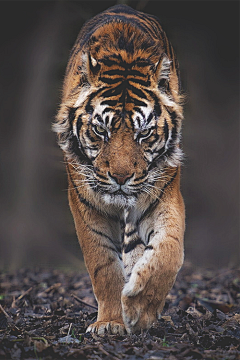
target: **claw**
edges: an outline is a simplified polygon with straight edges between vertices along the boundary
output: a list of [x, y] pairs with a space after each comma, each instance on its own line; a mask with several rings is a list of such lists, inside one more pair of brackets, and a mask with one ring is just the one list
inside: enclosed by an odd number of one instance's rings
[[107, 333], [115, 335], [119, 334], [120, 335], [124, 335], [125, 333], [125, 328], [124, 324], [120, 323], [116, 321], [108, 321], [110, 322], [104, 321], [98, 321], [88, 326], [86, 333], [94, 333], [100, 336], [104, 336]]

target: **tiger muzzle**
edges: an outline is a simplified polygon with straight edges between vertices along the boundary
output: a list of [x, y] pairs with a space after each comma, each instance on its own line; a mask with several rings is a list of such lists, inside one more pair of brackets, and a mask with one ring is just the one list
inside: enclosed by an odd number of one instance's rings
[[123, 174], [119, 173], [121, 174], [116, 173], [112, 174], [109, 172], [109, 176], [114, 179], [116, 183], [120, 185], [124, 185], [126, 182], [126, 181], [131, 179], [134, 175], [135, 174], [128, 175], [130, 174]]

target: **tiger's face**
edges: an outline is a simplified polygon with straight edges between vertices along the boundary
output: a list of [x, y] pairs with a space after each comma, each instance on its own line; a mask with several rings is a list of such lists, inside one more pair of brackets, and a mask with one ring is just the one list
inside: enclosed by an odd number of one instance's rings
[[[149, 167], [151, 163], [155, 141], [158, 136], [156, 128], [153, 124], [153, 120], [148, 123], [144, 122], [140, 125], [140, 120], [136, 121], [136, 128], [132, 118], [128, 113], [124, 117], [117, 113], [110, 118], [110, 114], [104, 117], [104, 109], [101, 114], [96, 111], [93, 112], [92, 119], [87, 126], [83, 126], [83, 128], [79, 135], [80, 141], [87, 156], [91, 160], [92, 172], [89, 171], [89, 165], [87, 168], [87, 176], [90, 185], [94, 191], [100, 192], [105, 202], [121, 204], [125, 205], [134, 204], [141, 190], [148, 191], [153, 184], [153, 179], [150, 178]], [[159, 138], [159, 142], [164, 148], [164, 140]]]
[[[176, 90], [169, 88], [171, 73], [171, 63], [164, 53], [153, 51], [153, 43], [143, 51], [137, 43], [135, 47], [139, 51], [131, 54], [125, 49], [118, 49], [117, 55], [111, 48], [110, 55], [106, 56], [106, 52], [96, 51], [96, 48], [104, 48], [103, 44], [99, 45], [99, 41], [103, 42], [104, 37], [101, 33], [100, 41], [95, 33], [90, 42], [90, 49], [82, 55], [81, 66], [78, 65], [77, 73], [81, 75], [81, 88], [75, 98], [75, 102], [66, 116], [68, 133], [64, 138], [62, 147], [69, 158], [73, 158], [78, 165], [79, 175], [84, 177], [83, 182], [102, 197], [106, 203], [113, 203], [125, 206], [133, 206], [141, 192], [150, 193], [154, 190], [154, 183], [159, 180], [166, 166], [178, 166], [181, 155], [179, 147], [179, 135], [181, 124], [181, 108], [176, 102]], [[127, 30], [122, 29], [123, 36], [131, 37]]]

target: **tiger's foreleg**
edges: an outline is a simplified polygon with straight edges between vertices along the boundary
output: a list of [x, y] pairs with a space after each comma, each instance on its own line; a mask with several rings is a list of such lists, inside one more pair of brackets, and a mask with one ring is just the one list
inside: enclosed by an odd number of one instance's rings
[[173, 286], [176, 276], [183, 263], [183, 253], [184, 215], [184, 207], [181, 194], [177, 193], [174, 201], [173, 197], [169, 203], [165, 197], [164, 202], [159, 204], [151, 215], [152, 223], [152, 235], [142, 255], [133, 267], [129, 280], [125, 285], [122, 294], [122, 301], [123, 317], [126, 328], [129, 333], [140, 331], [142, 329], [147, 329], [159, 318], [164, 305], [166, 296]]
[[[118, 247], [113, 238], [114, 232], [106, 217], [98, 213], [93, 209], [88, 209], [89, 205], [84, 202], [76, 201], [77, 194], [73, 189], [69, 191], [69, 198], [70, 206], [74, 219], [77, 233], [84, 257], [85, 263], [91, 279], [95, 296], [98, 303], [98, 312], [97, 321], [88, 327], [87, 332], [93, 332], [102, 335], [106, 332], [121, 335], [125, 333], [125, 328], [122, 317], [121, 298], [121, 294], [124, 283], [124, 276], [123, 267], [121, 259], [121, 255], [118, 250]], [[114, 224], [115, 229], [116, 237], [118, 225]]]

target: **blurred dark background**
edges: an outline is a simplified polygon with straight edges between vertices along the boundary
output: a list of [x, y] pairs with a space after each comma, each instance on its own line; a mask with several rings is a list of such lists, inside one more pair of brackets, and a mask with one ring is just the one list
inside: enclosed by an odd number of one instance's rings
[[51, 128], [60, 98], [60, 90], [70, 50], [83, 23], [96, 14], [117, 3], [126, 3], [132, 7], [158, 16], [178, 56], [183, 88], [187, 95], [183, 133], [183, 147], [186, 157], [182, 173], [182, 190], [186, 205], [186, 258], [197, 265], [218, 267], [238, 265], [240, 258], [239, 221], [239, 1], [91, 1], [0, 1], [1, 51], [0, 80], [1, 103], [0, 204], [0, 269], [11, 269], [23, 266], [56, 266], [82, 269], [82, 258], [67, 201], [67, 184], [62, 155]]

